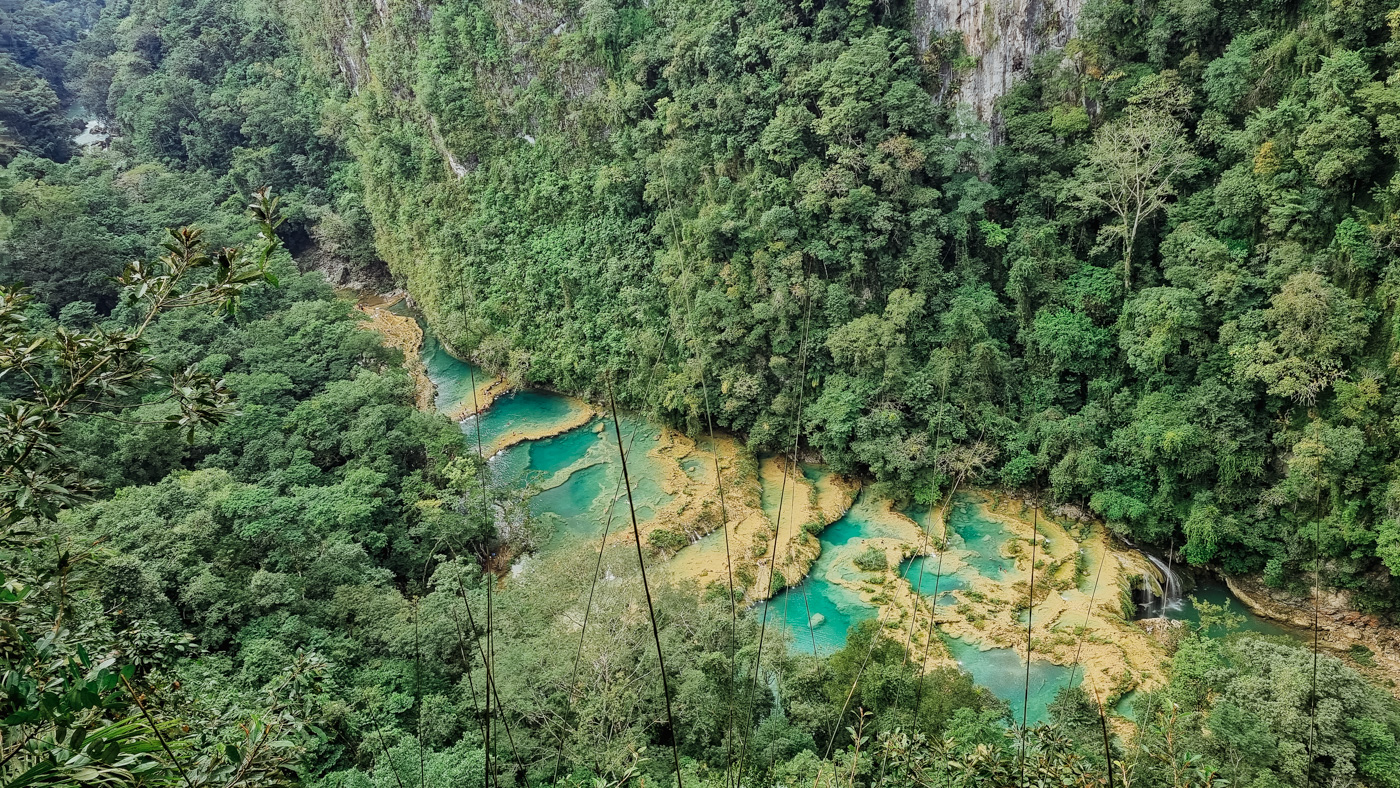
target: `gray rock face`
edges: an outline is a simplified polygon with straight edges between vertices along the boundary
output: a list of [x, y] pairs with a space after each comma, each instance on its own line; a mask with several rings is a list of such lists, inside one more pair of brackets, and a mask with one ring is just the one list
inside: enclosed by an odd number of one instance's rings
[[913, 31], [921, 51], [927, 50], [931, 38], [955, 32], [961, 33], [967, 54], [977, 59], [972, 71], [955, 74], [948, 68], [944, 72], [945, 91], [956, 82], [957, 97], [971, 106], [980, 120], [992, 121], [995, 100], [1009, 89], [1017, 78], [1027, 73], [1035, 56], [1049, 49], [1063, 47], [1072, 37], [1085, 0], [915, 0]]

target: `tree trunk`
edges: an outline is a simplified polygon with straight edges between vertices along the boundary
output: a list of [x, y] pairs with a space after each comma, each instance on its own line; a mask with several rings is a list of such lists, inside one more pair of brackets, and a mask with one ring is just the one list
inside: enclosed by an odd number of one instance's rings
[[1131, 289], [1131, 260], [1136, 233], [1138, 226], [1138, 219], [1135, 218], [1130, 230], [1125, 232], [1124, 265], [1124, 277], [1125, 299], [1126, 299]]

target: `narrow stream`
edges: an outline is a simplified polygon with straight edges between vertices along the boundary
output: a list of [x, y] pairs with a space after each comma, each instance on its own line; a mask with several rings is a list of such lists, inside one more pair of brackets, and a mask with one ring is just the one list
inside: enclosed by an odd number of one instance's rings
[[75, 121], [82, 120], [84, 129], [73, 138], [73, 143], [80, 148], [90, 145], [106, 143], [111, 137], [99, 119], [90, 117], [86, 109], [75, 104], [67, 111], [66, 115], [69, 120]]

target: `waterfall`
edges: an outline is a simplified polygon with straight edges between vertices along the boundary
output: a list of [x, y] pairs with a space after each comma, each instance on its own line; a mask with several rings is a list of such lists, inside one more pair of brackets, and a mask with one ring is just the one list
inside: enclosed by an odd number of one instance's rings
[[1182, 602], [1182, 587], [1180, 578], [1168, 563], [1154, 555], [1144, 552], [1145, 556], [1162, 575], [1159, 614], [1165, 618], [1168, 610], [1175, 610], [1180, 609]]

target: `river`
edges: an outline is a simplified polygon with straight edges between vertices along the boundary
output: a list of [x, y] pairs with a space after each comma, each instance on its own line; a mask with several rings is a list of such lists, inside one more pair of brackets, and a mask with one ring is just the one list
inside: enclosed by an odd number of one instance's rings
[[[1141, 555], [1115, 547], [1099, 527], [1027, 518], [1025, 507], [976, 492], [958, 493], [947, 506], [947, 544], [942, 559], [928, 547], [943, 522], [928, 509], [904, 511], [815, 465], [787, 465], [773, 457], [747, 463], [733, 438], [697, 443], [631, 413], [619, 417], [637, 516], [645, 531], [666, 530], [680, 535], [682, 546], [660, 564], [660, 576], [671, 581], [720, 582], [733, 555], [752, 565], [753, 591], [765, 597], [767, 542], [781, 505], [779, 575], [805, 578], [772, 597], [768, 614], [796, 651], [829, 655], [844, 646], [849, 626], [872, 617], [917, 648], [924, 638], [919, 616], [936, 615], [939, 625], [929, 654], [954, 662], [1008, 703], [1018, 722], [1025, 706], [1027, 612], [1002, 598], [1026, 594], [1031, 539], [1038, 551], [1037, 603], [1029, 613], [1035, 626], [1027, 719], [1041, 721], [1056, 691], [1071, 679], [1073, 655], [1082, 656], [1076, 679], [1095, 683], [1126, 714], [1133, 691], [1162, 683], [1164, 655], [1117, 604], [1124, 579], [1147, 570]], [[611, 422], [577, 399], [537, 389], [501, 393], [488, 374], [452, 356], [426, 331], [421, 357], [436, 391], [436, 408], [455, 417], [473, 449], [479, 437], [497, 481], [537, 484], [541, 491], [531, 500], [531, 512], [553, 533], [539, 553], [557, 555], [596, 546], [606, 527], [631, 540]], [[730, 545], [727, 553], [723, 529], [697, 535], [722, 520], [715, 505], [716, 453], [725, 478]], [[1078, 648], [1065, 634], [1084, 624], [1104, 636]], [[1282, 631], [1253, 616], [1236, 602], [1231, 607], [1246, 618], [1246, 628], [1276, 635]], [[888, 555], [887, 571], [868, 571], [855, 563], [873, 552]], [[1195, 609], [1187, 602], [1167, 607], [1167, 617], [1195, 621]], [[1230, 598], [1222, 584], [1203, 586], [1202, 597], [1216, 604]], [[472, 401], [491, 403], [475, 415]], [[1118, 676], [1126, 672], [1133, 682], [1125, 687]]]

